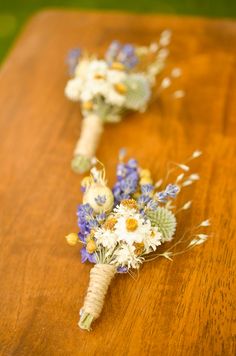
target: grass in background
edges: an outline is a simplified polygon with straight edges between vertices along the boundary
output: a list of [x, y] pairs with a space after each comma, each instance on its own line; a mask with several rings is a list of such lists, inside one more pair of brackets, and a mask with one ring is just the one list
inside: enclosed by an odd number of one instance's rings
[[3, 59], [19, 31], [26, 20], [34, 13], [42, 9], [53, 7], [64, 8], [110, 10], [120, 10], [136, 12], [142, 12], [174, 14], [193, 15], [213, 17], [228, 17], [232, 18], [236, 17], [236, 0], [149, 0], [121, 0], [117, 1], [111, 0], [30, 0], [0, 0], [0, 61]]

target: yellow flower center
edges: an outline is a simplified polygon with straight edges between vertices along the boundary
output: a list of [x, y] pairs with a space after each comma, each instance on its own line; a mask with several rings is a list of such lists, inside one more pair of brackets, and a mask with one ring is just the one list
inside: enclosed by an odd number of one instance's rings
[[141, 255], [143, 253], [144, 249], [144, 243], [134, 243], [135, 249], [135, 254], [137, 255]]
[[123, 64], [119, 62], [113, 62], [111, 68], [117, 70], [121, 70], [122, 72], [125, 68]]
[[108, 219], [108, 221], [107, 219], [103, 225], [103, 227], [107, 230], [113, 230], [116, 223], [117, 223], [117, 219], [113, 217], [111, 218]]
[[94, 76], [95, 79], [105, 79], [104, 75], [100, 74], [101, 73], [96, 73]]
[[126, 221], [126, 227], [127, 231], [132, 232], [136, 230], [138, 226], [138, 223], [136, 219], [132, 218], [128, 218]]
[[93, 106], [93, 105], [92, 101], [85, 101], [87, 102], [83, 102], [82, 106], [84, 110], [92, 110]]
[[114, 87], [116, 91], [120, 94], [126, 94], [127, 90], [127, 87], [122, 83], [117, 83], [113, 85], [115, 86]]
[[138, 206], [137, 205], [136, 201], [133, 199], [125, 199], [121, 201], [121, 204], [126, 207], [132, 209], [137, 209]]

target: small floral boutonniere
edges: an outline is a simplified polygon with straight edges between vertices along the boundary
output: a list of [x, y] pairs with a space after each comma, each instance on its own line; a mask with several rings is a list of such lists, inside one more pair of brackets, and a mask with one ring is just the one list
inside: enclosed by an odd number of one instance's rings
[[[168, 175], [165, 181], [161, 180], [154, 184], [149, 170], [141, 168], [135, 159], [131, 159], [125, 164], [123, 152], [120, 156], [120, 161], [117, 167], [117, 180], [112, 190], [107, 185], [104, 168], [100, 169], [93, 167], [91, 171], [91, 175], [83, 179], [82, 183], [83, 197], [83, 202], [77, 209], [79, 233], [72, 233], [65, 237], [67, 242], [73, 246], [80, 242], [82, 246], [81, 251], [82, 262], [88, 261], [95, 264], [90, 273], [90, 282], [83, 306], [80, 313], [79, 327], [91, 331], [91, 323], [98, 318], [102, 310], [106, 293], [112, 279], [116, 273], [128, 273], [132, 275], [146, 261], [151, 261], [159, 257], [164, 257], [170, 260], [175, 256], [183, 253], [204, 242], [208, 236], [200, 231], [211, 224], [209, 220], [205, 220], [193, 228], [188, 230], [181, 236], [175, 236], [177, 221], [176, 216], [180, 211], [190, 209], [191, 201], [186, 202], [183, 206], [177, 209], [173, 202], [182, 189], [190, 185], [199, 179], [199, 174], [189, 174], [188, 162], [201, 155], [201, 151], [195, 151], [191, 157], [183, 164], [177, 164], [168, 173], [172, 173], [175, 168], [182, 170], [173, 183], [168, 183]], [[166, 245], [165, 251], [159, 252], [159, 247], [164, 244]]]
[[[91, 168], [91, 164], [95, 155], [99, 140], [103, 130], [103, 124], [109, 122], [114, 123], [119, 122], [128, 111], [137, 111], [144, 112], [151, 98], [158, 96], [163, 89], [167, 88], [171, 85], [172, 79], [181, 75], [181, 70], [178, 68], [174, 68], [169, 77], [157, 80], [158, 75], [163, 71], [169, 51], [167, 47], [170, 41], [171, 32], [167, 30], [162, 32], [159, 42], [146, 47], [135, 46], [131, 44], [127, 44], [123, 45], [117, 41], [113, 41], [102, 59], [84, 53], [79, 49], [75, 49], [70, 52], [68, 60], [70, 73], [72, 77], [67, 83], [65, 90], [65, 94], [70, 100], [81, 103], [82, 116], [84, 117], [82, 125], [80, 137], [76, 145], [72, 162], [72, 168], [75, 172], [80, 173], [86, 172]], [[178, 98], [184, 95], [183, 91], [179, 90], [174, 93], [174, 97]]]

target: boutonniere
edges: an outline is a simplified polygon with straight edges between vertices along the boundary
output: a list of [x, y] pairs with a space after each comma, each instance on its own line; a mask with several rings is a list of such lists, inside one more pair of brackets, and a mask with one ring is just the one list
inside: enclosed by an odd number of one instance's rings
[[[192, 202], [188, 201], [179, 207], [174, 202], [181, 191], [199, 179], [199, 175], [195, 173], [190, 174], [189, 162], [201, 155], [201, 151], [195, 151], [191, 157], [184, 163], [175, 165], [168, 172], [165, 180], [154, 182], [150, 171], [141, 167], [134, 158], [125, 163], [123, 151], [120, 155], [120, 159], [117, 168], [117, 181], [111, 190], [107, 184], [104, 168], [93, 167], [89, 176], [82, 179], [83, 202], [79, 205], [77, 213], [78, 219], [79, 233], [72, 233], [66, 236], [67, 242], [73, 246], [78, 244], [81, 248], [82, 263], [88, 261], [95, 265], [91, 270], [89, 286], [80, 315], [79, 327], [91, 331], [91, 325], [99, 316], [102, 310], [106, 293], [110, 283], [114, 276], [119, 273], [127, 273], [132, 275], [146, 262], [162, 257], [172, 260], [174, 256], [188, 251], [206, 241], [208, 235], [201, 231], [210, 225], [209, 220], [204, 220], [192, 229], [187, 229], [183, 235], [176, 234], [177, 218], [179, 212], [190, 209]], [[176, 171], [181, 170], [174, 181], [168, 182]], [[163, 245], [165, 249], [158, 250]]]
[[[181, 70], [178, 68], [174, 68], [168, 77], [159, 77], [165, 66], [169, 51], [167, 47], [170, 41], [171, 32], [166, 29], [161, 35], [158, 43], [153, 43], [148, 46], [137, 46], [130, 44], [122, 44], [117, 41], [113, 41], [109, 47], [103, 58], [84, 53], [79, 49], [75, 49], [70, 52], [68, 60], [70, 72], [72, 77], [67, 83], [65, 90], [65, 95], [71, 100], [80, 103], [83, 118], [80, 136], [74, 150], [74, 156], [72, 162], [72, 169], [78, 173], [83, 173], [89, 170], [96, 154], [96, 150], [104, 127], [104, 123], [117, 123], [124, 117], [127, 112], [134, 111], [144, 112], [146, 109], [151, 99], [155, 99], [162, 91], [170, 86], [173, 79], [181, 75]], [[184, 95], [184, 91], [178, 90], [173, 93], [174, 97], [178, 98]]]

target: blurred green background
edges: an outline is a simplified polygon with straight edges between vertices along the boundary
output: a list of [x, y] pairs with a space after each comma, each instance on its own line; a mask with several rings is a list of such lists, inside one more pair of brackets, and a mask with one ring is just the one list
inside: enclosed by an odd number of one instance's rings
[[110, 10], [120, 10], [138, 12], [143, 12], [171, 14], [194, 15], [212, 17], [227, 17], [234, 18], [236, 15], [236, 0], [151, 0], [80, 0], [0, 0], [0, 62], [6, 55], [8, 50], [28, 17], [41, 9], [58, 7], [61, 8], [87, 9]]

